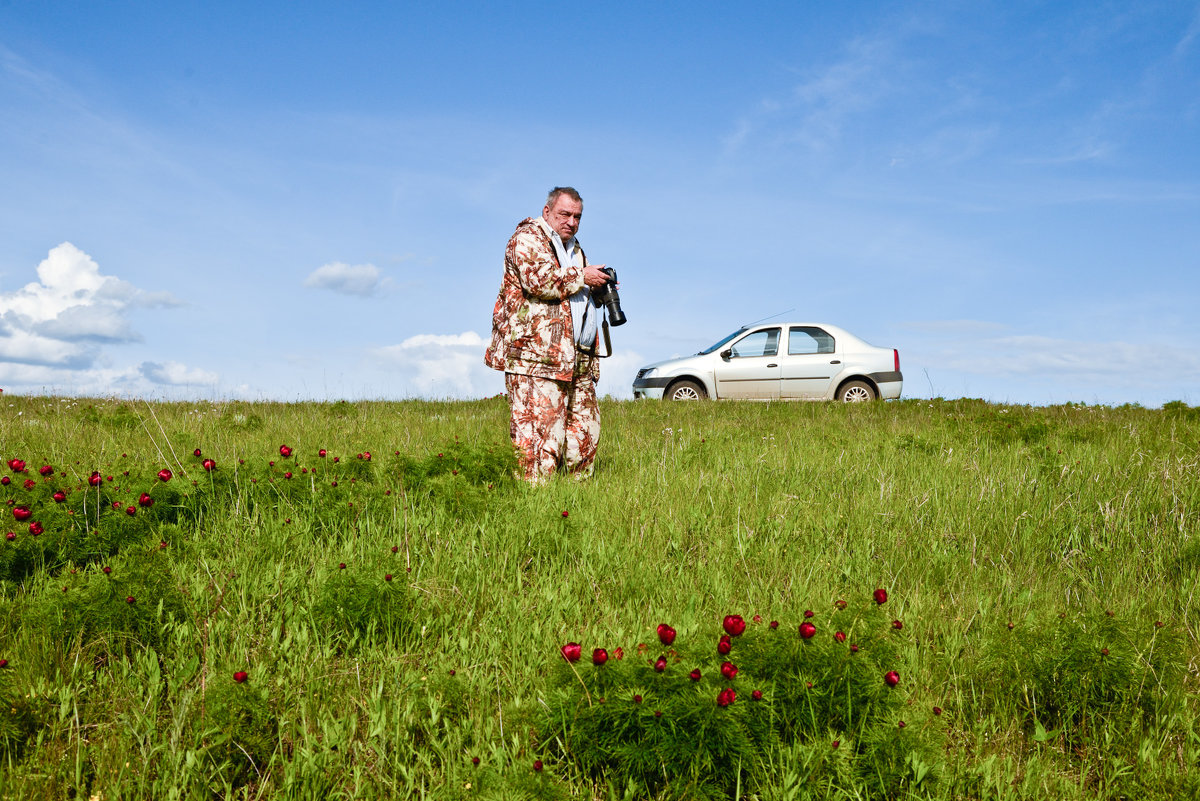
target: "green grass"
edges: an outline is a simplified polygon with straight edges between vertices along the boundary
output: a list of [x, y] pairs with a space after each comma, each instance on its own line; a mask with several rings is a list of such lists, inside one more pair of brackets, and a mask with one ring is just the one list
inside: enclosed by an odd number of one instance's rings
[[[1176, 798], [1200, 795], [1196, 632], [1200, 583], [1200, 415], [1186, 407], [1004, 407], [971, 400], [851, 405], [602, 402], [602, 444], [595, 478], [531, 489], [511, 479], [504, 399], [475, 402], [176, 404], [4, 396], [0, 403], [0, 459], [23, 458], [28, 469], [0, 489], [0, 547], [0, 751], [0, 798], [641, 798]], [[728, 656], [742, 667], [734, 681], [718, 681], [715, 643], [726, 614], [761, 615]], [[678, 629], [671, 684], [654, 684], [660, 621]], [[47, 530], [35, 539], [10, 510], [25, 503]], [[796, 633], [806, 609], [819, 630], [810, 651]], [[624, 651], [600, 669], [589, 664], [595, 647]], [[585, 658], [569, 667], [558, 649], [578, 641]], [[718, 709], [716, 690], [734, 686], [738, 700]], [[837, 649], [862, 641], [862, 664]], [[899, 671], [897, 688], [881, 687], [884, 669]], [[681, 678], [693, 664], [706, 672], [699, 684]], [[878, 586], [891, 596], [883, 608], [869, 600]], [[144, 491], [156, 502], [126, 514]]]

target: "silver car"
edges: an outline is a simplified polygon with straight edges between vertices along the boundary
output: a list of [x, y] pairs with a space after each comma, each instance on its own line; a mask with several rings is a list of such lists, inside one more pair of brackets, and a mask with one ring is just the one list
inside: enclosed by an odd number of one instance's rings
[[902, 387], [898, 350], [872, 346], [839, 327], [821, 323], [774, 323], [742, 327], [696, 355], [659, 362], [640, 369], [633, 383], [634, 397], [676, 400], [723, 399], [758, 399], [837, 400], [851, 402], [899, 398]]

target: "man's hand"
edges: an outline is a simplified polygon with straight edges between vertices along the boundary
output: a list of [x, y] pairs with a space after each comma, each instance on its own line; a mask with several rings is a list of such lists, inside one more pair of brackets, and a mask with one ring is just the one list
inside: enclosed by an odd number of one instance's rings
[[585, 284], [590, 287], [600, 287], [606, 284], [609, 280], [608, 275], [601, 270], [606, 266], [603, 264], [597, 265], [587, 264], [585, 268], [584, 275]]

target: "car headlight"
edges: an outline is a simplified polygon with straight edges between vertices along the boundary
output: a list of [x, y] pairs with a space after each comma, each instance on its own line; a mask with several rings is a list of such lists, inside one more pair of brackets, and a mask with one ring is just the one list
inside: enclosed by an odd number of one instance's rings
[[647, 377], [653, 376], [656, 371], [655, 368], [643, 368], [638, 371], [635, 380], [640, 379]]

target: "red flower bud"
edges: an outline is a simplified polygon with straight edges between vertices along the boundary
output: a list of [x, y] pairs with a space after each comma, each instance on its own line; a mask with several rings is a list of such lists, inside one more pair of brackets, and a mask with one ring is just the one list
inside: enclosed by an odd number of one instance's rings
[[41, 523], [37, 521], [34, 521], [29, 524], [28, 529], [30, 533], [34, 536], [40, 535], [44, 533], [44, 529]]
[[205, 459], [202, 463], [203, 468], [207, 471], [212, 471], [216, 466], [216, 462], [211, 459]]
[[777, 620], [773, 620], [768, 624], [770, 629], [777, 629], [779, 625], [779, 623]]
[[138, 504], [144, 508], [148, 508], [152, 507], [154, 502], [152, 498], [149, 494], [143, 492], [139, 495]]
[[943, 710], [939, 707], [935, 705], [932, 709], [933, 713], [936, 717], [941, 715]]
[[661, 643], [667, 646], [671, 646], [676, 638], [676, 629], [665, 623], [660, 623], [657, 628], [657, 633]]
[[533, 763], [533, 769], [535, 772], [539, 772], [543, 770], [543, 764], [541, 760], [535, 760]]
[[248, 673], [245, 671], [238, 671], [233, 674], [233, 678], [236, 683], [244, 683], [248, 678]]
[[903, 623], [898, 619], [892, 621], [892, 625], [893, 629], [898, 630], [903, 629]]
[[56, 491], [52, 496], [53, 500], [57, 503], [61, 503], [65, 502], [66, 498], [66, 494], [61, 491]]
[[806, 619], [811, 619], [815, 613], [811, 610], [805, 610], [802, 616]]
[[201, 451], [198, 447], [193, 451], [193, 455], [196, 457], [200, 457], [201, 455]]
[[561, 647], [560, 651], [565, 660], [572, 663], [579, 661], [581, 657], [581, 648], [580, 644], [573, 642], [569, 642]]
[[840, 643], [845, 642], [846, 638], [845, 633], [841, 631], [837, 631], [834, 635], [835, 640]]
[[660, 656], [654, 663], [654, 670], [660, 673], [664, 672], [667, 666], [667, 661], [664, 657]]
[[719, 693], [717, 699], [718, 706], [722, 707], [726, 707], [733, 703], [736, 699], [736, 692], [731, 688], [724, 688]]
[[756, 689], [752, 692], [751, 696], [753, 700], [760, 700], [763, 698], [763, 694], [761, 690]]
[[13, 516], [19, 523], [29, 519], [32, 515], [32, 511], [28, 507], [22, 506], [17, 506], [12, 511]]
[[164, 468], [157, 472], [158, 479], [164, 483], [170, 480], [173, 476], [172, 472], [168, 469]]
[[717, 650], [720, 655], [727, 655], [732, 650], [732, 642], [729, 635], [723, 635], [718, 642]]
[[692, 670], [689, 674], [689, 678], [693, 681], [699, 681], [701, 678], [701, 672], [698, 668]]
[[885, 589], [879, 588], [873, 591], [873, 596], [874, 600], [877, 605], [883, 605], [888, 599], [888, 595]]
[[816, 634], [816, 627], [807, 621], [799, 625], [799, 633], [802, 638], [806, 640], [810, 639]]
[[897, 671], [889, 671], [885, 674], [884, 679], [885, 683], [890, 687], [896, 687], [900, 681], [900, 677]]
[[135, 603], [135, 598], [132, 596], [127, 596], [126, 601], [126, 603], [131, 605]]
[[723, 620], [723, 627], [726, 633], [732, 637], [740, 636], [745, 630], [746, 624], [741, 615], [727, 615]]
[[54, 468], [48, 464], [43, 466], [39, 470], [40, 475], [45, 476], [51, 476], [54, 472]]
[[730, 662], [726, 661], [721, 664], [720, 668], [720, 672], [723, 678], [727, 680], [733, 680], [736, 676], [738, 672], [738, 668]]
[[607, 651], [603, 648], [597, 648], [593, 650], [592, 659], [593, 664], [599, 666], [605, 664], [608, 660], [609, 656]]
[[286, 445], [281, 445], [279, 449], [279, 453], [282, 457], [286, 458], [292, 456], [293, 449]]

